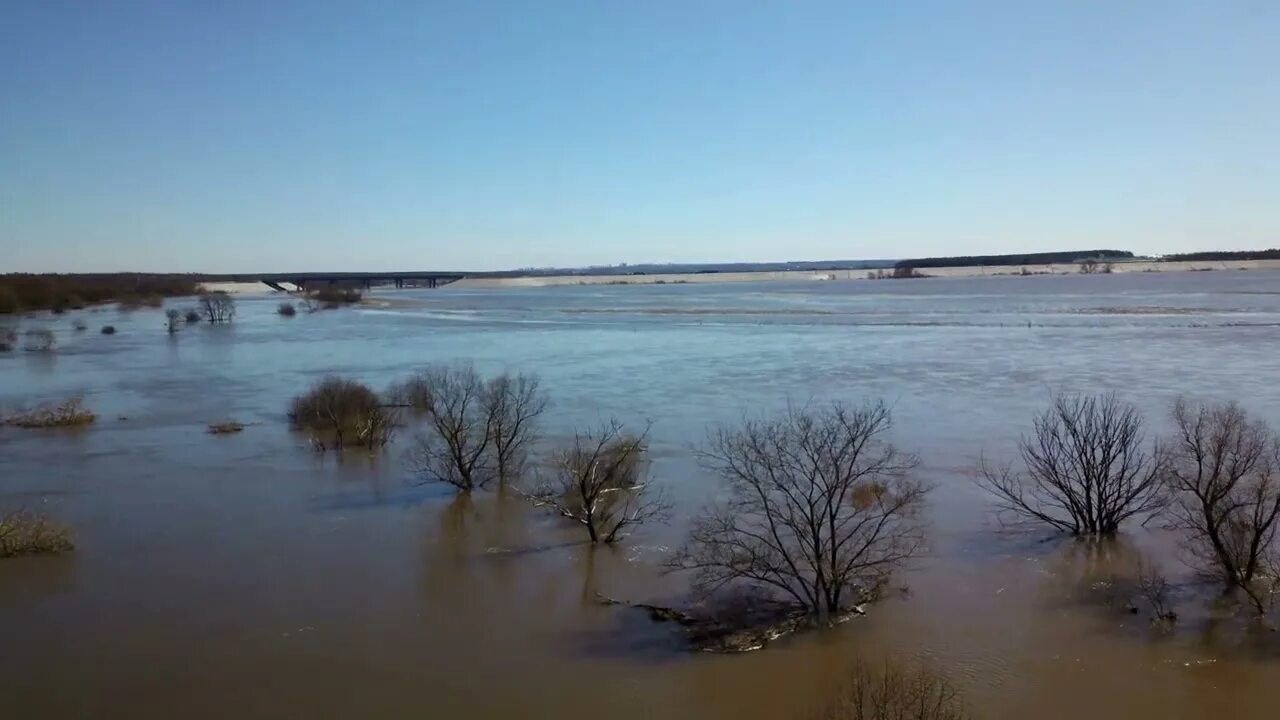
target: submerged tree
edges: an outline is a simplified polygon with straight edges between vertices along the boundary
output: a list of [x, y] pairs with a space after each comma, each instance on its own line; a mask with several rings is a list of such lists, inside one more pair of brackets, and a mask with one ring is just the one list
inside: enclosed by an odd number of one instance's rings
[[625, 433], [623, 426], [614, 420], [593, 431], [577, 433], [569, 446], [558, 450], [553, 455], [550, 472], [528, 496], [535, 505], [549, 507], [562, 516], [580, 524], [586, 531], [592, 543], [614, 544], [622, 539], [635, 527], [651, 520], [664, 519], [671, 508], [661, 492], [652, 492], [644, 477], [646, 445], [644, 435], [636, 436]]
[[688, 539], [669, 566], [692, 571], [695, 588], [708, 594], [731, 588], [760, 591], [792, 603], [817, 621], [831, 622], [862, 601], [875, 595], [893, 572], [918, 553], [924, 544], [920, 513], [928, 489], [907, 474], [918, 463], [914, 456], [901, 453], [883, 438], [892, 424], [888, 408], [880, 402], [853, 407], [838, 402], [818, 407], [793, 407], [776, 419], [747, 420], [740, 426], [714, 430], [701, 454], [704, 463], [722, 477], [727, 498], [705, 510], [694, 522]]
[[211, 324], [228, 323], [232, 321], [236, 311], [234, 299], [225, 291], [216, 291], [203, 294], [199, 299], [200, 309], [205, 319]]
[[1042, 523], [1077, 536], [1112, 536], [1125, 521], [1136, 516], [1149, 516], [1163, 509], [1163, 500], [1158, 449], [1144, 450], [1143, 422], [1137, 410], [1112, 394], [1093, 396], [1055, 396], [1052, 407], [1036, 418], [1032, 436], [1024, 438], [1018, 443], [1025, 468], [1020, 474], [1009, 467], [995, 468], [983, 461], [978, 482], [996, 497], [1001, 511], [1020, 520]]
[[904, 670], [887, 664], [882, 668], [874, 669], [865, 662], [858, 662], [851, 669], [845, 682], [833, 700], [819, 716], [819, 720], [966, 720], [971, 717], [966, 710], [958, 689], [945, 677], [927, 669]]
[[486, 384], [474, 368], [468, 365], [432, 367], [419, 373], [402, 387], [411, 388], [410, 403], [427, 414], [429, 428], [420, 434], [409, 454], [409, 461], [412, 468], [426, 479], [447, 483], [463, 493], [483, 487], [493, 478], [490, 455], [493, 433]]
[[524, 474], [529, 446], [536, 438], [536, 424], [539, 417], [546, 409], [548, 401], [540, 391], [538, 378], [532, 375], [504, 373], [490, 380], [485, 389], [485, 399], [486, 411], [489, 417], [489, 431], [492, 443], [493, 469], [501, 486], [517, 481]]
[[420, 436], [409, 458], [414, 469], [429, 479], [445, 482], [464, 492], [487, 485], [495, 477], [502, 486], [517, 481], [524, 472], [529, 448], [536, 436], [536, 422], [547, 406], [536, 376], [503, 374], [486, 380], [470, 365], [431, 366], [393, 387], [392, 394], [398, 404], [425, 415], [429, 421], [427, 431]]
[[1167, 447], [1166, 480], [1175, 501], [1169, 506], [1173, 525], [1187, 532], [1184, 547], [1193, 566], [1221, 580], [1227, 592], [1242, 591], [1260, 616], [1270, 608], [1280, 566], [1276, 538], [1280, 523], [1280, 443], [1264, 421], [1252, 418], [1235, 403], [1211, 405], [1177, 401], [1173, 413], [1176, 430]]

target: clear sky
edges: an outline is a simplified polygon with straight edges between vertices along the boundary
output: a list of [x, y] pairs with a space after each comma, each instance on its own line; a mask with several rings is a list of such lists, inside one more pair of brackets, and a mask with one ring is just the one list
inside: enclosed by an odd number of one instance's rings
[[0, 271], [177, 271], [478, 269], [627, 262], [847, 259], [1112, 247], [1147, 252], [1280, 246], [1280, 4], [1272, 0], [1031, 0], [927, 2], [622, 0], [285, 2], [281, 0], [121, 1], [0, 0]]

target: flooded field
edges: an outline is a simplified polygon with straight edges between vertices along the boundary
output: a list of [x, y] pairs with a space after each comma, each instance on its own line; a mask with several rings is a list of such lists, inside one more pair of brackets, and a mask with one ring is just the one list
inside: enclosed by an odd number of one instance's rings
[[[1280, 675], [1280, 637], [1214, 611], [1179, 560], [1175, 537], [1156, 527], [1131, 527], [1114, 552], [999, 530], [970, 474], [981, 453], [1004, 460], [1054, 391], [1116, 391], [1145, 410], [1150, 435], [1164, 432], [1176, 396], [1233, 401], [1280, 425], [1280, 272], [1256, 271], [1015, 278], [383, 291], [367, 306], [280, 318], [275, 297], [241, 298], [235, 323], [166, 333], [163, 311], [103, 309], [23, 319], [22, 328], [52, 328], [57, 352], [0, 354], [0, 409], [14, 409], [81, 393], [100, 421], [87, 431], [0, 430], [0, 507], [38, 508], [77, 529], [74, 554], [0, 560], [0, 717], [248, 717], [561, 718], [584, 715], [748, 720], [805, 717], [824, 700], [852, 658], [924, 662], [952, 676], [985, 718], [1273, 718]], [[923, 459], [917, 473], [931, 483], [929, 551], [894, 583], [905, 587], [841, 628], [790, 639], [744, 656], [689, 655], [672, 629], [650, 624], [640, 613], [595, 604], [595, 592], [641, 601], [678, 602], [686, 582], [657, 568], [716, 485], [692, 454], [709, 424], [782, 408], [789, 400], [883, 398], [893, 407], [895, 443]], [[460, 502], [445, 488], [417, 484], [402, 459], [410, 428], [380, 457], [317, 455], [285, 420], [288, 400], [325, 374], [340, 373], [382, 388], [429, 363], [470, 360], [482, 371], [537, 372], [553, 403], [543, 422], [550, 440], [612, 417], [636, 427], [652, 421], [653, 476], [677, 502], [671, 524], [645, 527], [623, 548], [591, 550], [576, 530], [514, 499], [486, 492]], [[1171, 634], [1155, 634], [1144, 620], [1093, 601], [1091, 587], [1137, 552], [1153, 556], [1179, 585], [1181, 622]], [[237, 435], [211, 436], [206, 426], [230, 418], [248, 425]]]

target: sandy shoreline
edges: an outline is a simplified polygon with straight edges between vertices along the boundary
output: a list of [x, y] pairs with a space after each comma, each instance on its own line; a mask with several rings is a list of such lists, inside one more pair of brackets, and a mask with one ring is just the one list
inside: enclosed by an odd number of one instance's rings
[[[574, 275], [492, 278], [463, 278], [452, 286], [472, 288], [539, 287], [571, 285], [619, 285], [670, 284], [783, 281], [866, 280], [871, 270], [853, 270], [646, 274], [642, 275]], [[1112, 273], [1280, 269], [1280, 260], [1242, 260], [1230, 261], [1129, 262], [1112, 264]], [[1018, 266], [974, 266], [943, 268], [924, 268], [920, 272], [933, 277], [963, 277], [1078, 274], [1080, 267], [1074, 263]]]
[[[575, 285], [619, 285], [690, 284], [783, 281], [866, 280], [871, 270], [859, 269], [823, 271], [783, 271], [651, 274], [637, 275], [563, 275], [489, 278], [485, 277], [464, 278], [450, 285], [459, 288], [524, 288]], [[1280, 260], [1239, 260], [1235, 261], [1121, 262], [1112, 265], [1112, 273], [1213, 271], [1228, 270], [1280, 270]], [[964, 277], [1078, 274], [1079, 266], [1073, 263], [1015, 266], [974, 266], [943, 268], [925, 268], [920, 271], [931, 277]], [[239, 295], [286, 295], [259, 283], [218, 282], [202, 284], [205, 289]]]

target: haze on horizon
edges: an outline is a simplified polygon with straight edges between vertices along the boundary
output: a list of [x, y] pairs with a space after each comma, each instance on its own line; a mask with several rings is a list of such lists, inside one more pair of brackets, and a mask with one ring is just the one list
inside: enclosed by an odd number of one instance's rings
[[496, 269], [620, 263], [845, 259], [1110, 248], [1152, 253], [1280, 245], [1280, 93], [1280, 6], [1266, 2], [975, 2], [847, 3], [825, 0], [807, 3], [409, 2], [8, 2], [0, 12], [0, 272]]

